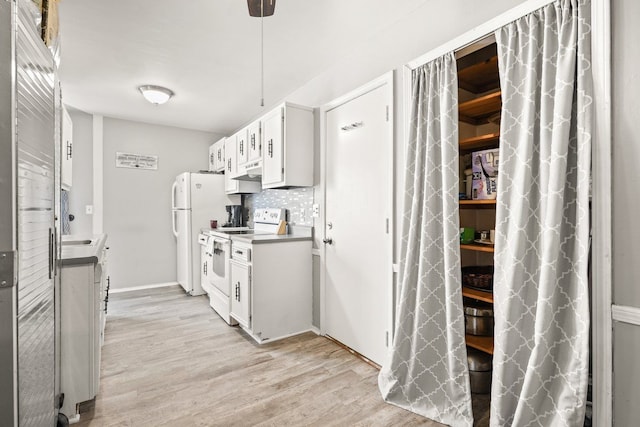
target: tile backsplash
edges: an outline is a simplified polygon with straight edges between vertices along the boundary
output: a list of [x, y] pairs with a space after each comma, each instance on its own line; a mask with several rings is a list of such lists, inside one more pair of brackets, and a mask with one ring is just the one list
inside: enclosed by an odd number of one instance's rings
[[314, 201], [314, 188], [308, 187], [309, 188], [279, 189], [268, 189], [256, 194], [252, 194], [244, 196], [244, 206], [249, 215], [248, 226], [253, 227], [253, 213], [256, 208], [284, 208], [288, 210], [288, 221], [293, 225], [313, 226], [312, 209]]

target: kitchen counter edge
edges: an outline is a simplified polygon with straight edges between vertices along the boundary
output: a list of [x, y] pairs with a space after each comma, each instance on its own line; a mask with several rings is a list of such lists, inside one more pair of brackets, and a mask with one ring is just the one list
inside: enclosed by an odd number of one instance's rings
[[101, 256], [103, 250], [106, 244], [107, 236], [105, 233], [100, 235], [94, 235], [89, 237], [72, 235], [73, 236], [63, 236], [62, 241], [69, 240], [92, 240], [93, 243], [89, 245], [78, 245], [62, 246], [61, 251], [61, 257], [58, 262], [60, 266], [64, 267], [69, 266], [90, 264], [94, 264], [98, 262]]

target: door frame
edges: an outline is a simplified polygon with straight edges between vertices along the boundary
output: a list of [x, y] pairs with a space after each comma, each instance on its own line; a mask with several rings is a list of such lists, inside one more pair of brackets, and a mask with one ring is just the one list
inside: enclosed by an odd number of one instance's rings
[[326, 128], [328, 112], [349, 102], [363, 95], [386, 85], [389, 102], [389, 120], [390, 124], [387, 136], [389, 143], [387, 150], [390, 166], [387, 172], [388, 183], [387, 194], [389, 198], [389, 229], [387, 247], [390, 262], [387, 268], [387, 291], [389, 298], [387, 329], [389, 336], [387, 340], [387, 348], [390, 344], [390, 339], [393, 332], [393, 321], [395, 312], [393, 302], [393, 272], [394, 254], [393, 247], [395, 240], [395, 216], [394, 208], [395, 204], [394, 191], [395, 164], [394, 149], [395, 144], [394, 135], [395, 126], [394, 115], [394, 71], [389, 71], [381, 76], [343, 95], [324, 105], [320, 109], [320, 194], [322, 199], [319, 204], [323, 207], [319, 213], [318, 223], [322, 225], [322, 231], [318, 233], [318, 241], [320, 260], [320, 335], [326, 335], [326, 279], [327, 275], [326, 266], [326, 247], [321, 240], [326, 237], [326, 209], [327, 141], [327, 132]]
[[[593, 379], [592, 397], [594, 426], [611, 426], [613, 418], [613, 350], [612, 285], [612, 181], [611, 166], [612, 159], [611, 100], [611, 0], [591, 0], [592, 56], [591, 60], [594, 90], [594, 126], [592, 136], [592, 279], [593, 286], [591, 292], [592, 310], [591, 314]], [[521, 4], [407, 63], [402, 69], [403, 127], [406, 136], [410, 121], [411, 77], [413, 70], [449, 52], [458, 52], [493, 33], [500, 28], [556, 0], [526, 0]], [[405, 146], [407, 138], [403, 138]]]

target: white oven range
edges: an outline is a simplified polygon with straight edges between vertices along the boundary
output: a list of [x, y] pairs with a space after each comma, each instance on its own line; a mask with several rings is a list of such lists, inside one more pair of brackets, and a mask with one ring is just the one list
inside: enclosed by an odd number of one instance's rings
[[236, 235], [267, 234], [276, 234], [280, 221], [285, 219], [287, 210], [278, 208], [267, 208], [265, 209], [256, 209], [254, 213], [254, 230], [247, 227], [232, 227], [212, 229], [202, 229], [199, 235], [199, 241], [202, 246], [202, 266], [201, 270], [202, 280], [202, 287], [209, 296], [210, 305], [223, 320], [230, 325], [237, 325], [237, 321], [230, 315], [231, 297], [231, 283], [229, 274], [231, 253], [231, 236]]

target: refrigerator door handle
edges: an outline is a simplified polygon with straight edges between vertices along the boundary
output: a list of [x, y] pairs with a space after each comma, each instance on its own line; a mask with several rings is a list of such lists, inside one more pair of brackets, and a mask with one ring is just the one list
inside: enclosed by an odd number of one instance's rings
[[172, 210], [172, 230], [175, 237], [178, 237], [178, 232], [176, 226], [176, 214], [177, 214], [176, 210]]
[[176, 189], [178, 185], [177, 181], [173, 183], [172, 188], [172, 209], [176, 209]]

